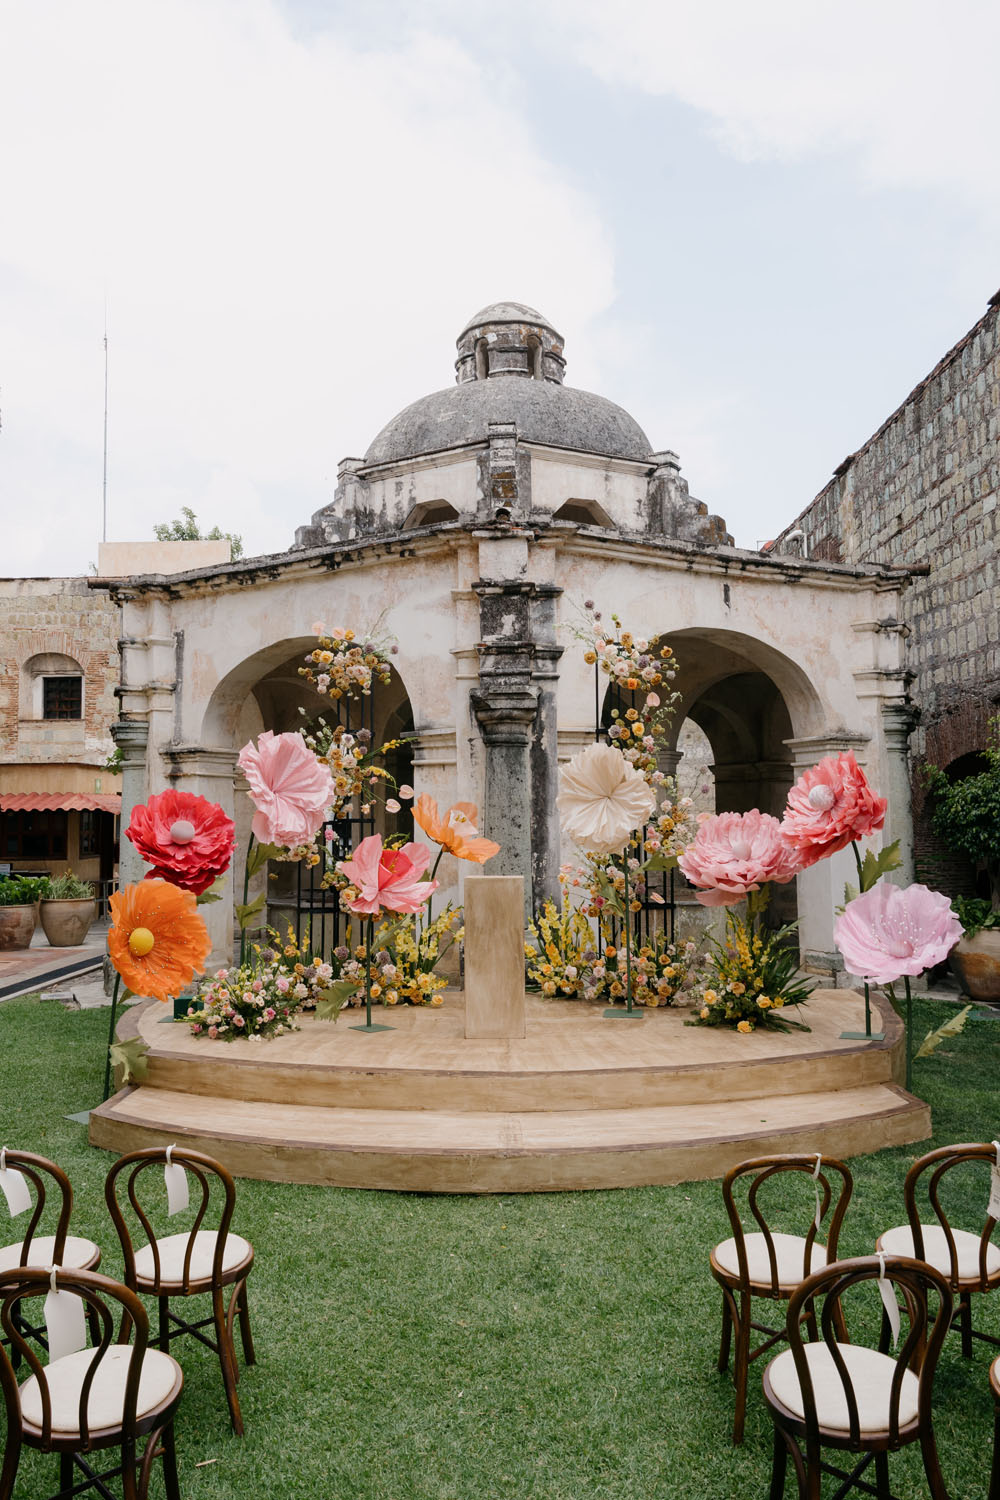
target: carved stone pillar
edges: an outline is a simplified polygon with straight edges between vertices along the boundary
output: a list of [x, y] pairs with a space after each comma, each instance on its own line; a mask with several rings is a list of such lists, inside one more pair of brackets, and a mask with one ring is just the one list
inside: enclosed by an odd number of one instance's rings
[[[161, 752], [171, 784], [178, 790], [201, 795], [222, 807], [227, 816], [234, 819], [236, 765], [237, 751], [230, 748], [213, 748], [189, 745], [167, 747]], [[231, 965], [234, 957], [234, 901], [242, 899], [242, 882], [246, 849], [238, 848], [227, 876], [222, 900], [202, 906], [199, 911], [206, 923], [212, 942], [212, 950], [208, 960], [208, 969]]]
[[143, 878], [146, 869], [136, 847], [125, 836], [133, 808], [147, 799], [147, 748], [149, 728], [147, 719], [121, 718], [111, 725], [110, 732], [122, 758], [121, 770], [122, 780], [121, 832], [119, 856], [119, 886], [136, 883]]
[[914, 882], [914, 839], [908, 747], [908, 741], [916, 722], [916, 716], [911, 706], [897, 700], [884, 703], [881, 714], [887, 773], [886, 784], [879, 790], [888, 800], [884, 839], [888, 843], [898, 839], [902, 865], [889, 878], [903, 888]]
[[546, 899], [559, 900], [560, 825], [556, 804], [559, 771], [558, 760], [557, 700], [560, 659], [564, 648], [556, 644], [556, 605], [562, 589], [554, 584], [536, 584], [531, 607], [532, 634], [535, 643], [532, 678], [538, 689], [537, 723], [531, 746], [532, 800], [532, 877], [534, 901], [537, 907]]

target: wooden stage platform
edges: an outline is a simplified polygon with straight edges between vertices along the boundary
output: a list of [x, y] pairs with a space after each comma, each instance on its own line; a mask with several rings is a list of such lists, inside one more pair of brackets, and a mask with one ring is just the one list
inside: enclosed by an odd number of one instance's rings
[[90, 1141], [117, 1152], [176, 1141], [213, 1154], [238, 1175], [262, 1179], [423, 1192], [517, 1192], [621, 1187], [717, 1177], [742, 1158], [774, 1151], [820, 1151], [845, 1156], [924, 1139], [930, 1132], [930, 1109], [901, 1088], [903, 1026], [886, 1002], [873, 1007], [873, 1026], [886, 1030], [885, 1042], [843, 1041], [841, 1031], [864, 1029], [863, 999], [850, 991], [820, 991], [801, 1013], [812, 1032], [736, 1034], [728, 1030], [684, 1026], [687, 1010], [652, 1009], [639, 1020], [605, 1019], [601, 1006], [527, 998], [527, 1037], [508, 1041], [465, 1039], [462, 994], [450, 995], [439, 1010], [399, 1006], [376, 1015], [395, 1029], [368, 1034], [350, 1028], [364, 1013], [343, 1011], [336, 1025], [303, 1016], [301, 1030], [269, 1041], [224, 1043], [195, 1038], [155, 1001], [124, 1012], [118, 1035], [142, 1035], [151, 1048], [148, 1080], [120, 1092], [90, 1115]]

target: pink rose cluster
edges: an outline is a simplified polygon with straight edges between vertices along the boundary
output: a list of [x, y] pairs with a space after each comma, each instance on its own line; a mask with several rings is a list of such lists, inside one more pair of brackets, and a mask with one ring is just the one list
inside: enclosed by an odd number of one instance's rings
[[746, 813], [721, 813], [703, 819], [695, 840], [678, 860], [680, 868], [695, 887], [697, 899], [704, 905], [733, 905], [768, 881], [785, 883], [810, 865], [883, 828], [888, 801], [874, 794], [852, 751], [825, 758], [802, 775], [790, 791], [782, 821], [753, 809]]

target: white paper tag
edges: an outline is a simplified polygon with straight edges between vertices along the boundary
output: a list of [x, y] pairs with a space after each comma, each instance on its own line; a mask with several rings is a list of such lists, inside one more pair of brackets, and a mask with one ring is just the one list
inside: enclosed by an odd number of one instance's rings
[[885, 1276], [885, 1252], [879, 1252], [880, 1274], [878, 1281], [879, 1290], [892, 1332], [892, 1346], [894, 1351], [898, 1342], [900, 1327], [900, 1312], [894, 1288]]
[[56, 1290], [56, 1268], [52, 1268], [50, 1280], [50, 1290], [45, 1299], [44, 1308], [44, 1317], [50, 1364], [59, 1359], [84, 1349], [87, 1344], [84, 1301], [78, 1296], [69, 1292]]
[[16, 1217], [30, 1208], [32, 1201], [27, 1181], [22, 1173], [15, 1169], [6, 1167], [6, 1149], [0, 1152], [0, 1190], [4, 1194], [11, 1217]]
[[812, 1174], [814, 1184], [816, 1209], [814, 1223], [817, 1233], [820, 1229], [822, 1216], [821, 1205], [821, 1196], [819, 1180], [819, 1176], [821, 1168], [822, 1158], [821, 1154], [817, 1152], [816, 1166]]
[[171, 1156], [174, 1146], [166, 1148], [166, 1164], [164, 1170], [164, 1177], [168, 1202], [168, 1217], [187, 1209], [189, 1202], [189, 1186], [186, 1172], [183, 1166], [172, 1162]]
[[993, 1144], [996, 1150], [996, 1160], [991, 1169], [990, 1192], [987, 1212], [989, 1217], [1000, 1221], [1000, 1144], [994, 1140]]

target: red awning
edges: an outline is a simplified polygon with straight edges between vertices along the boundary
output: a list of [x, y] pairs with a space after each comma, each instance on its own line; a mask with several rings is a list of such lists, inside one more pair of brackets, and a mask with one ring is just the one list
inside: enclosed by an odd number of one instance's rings
[[116, 814], [121, 812], [121, 793], [66, 793], [46, 793], [26, 794], [0, 793], [0, 812], [74, 810], [72, 811], [98, 810]]

